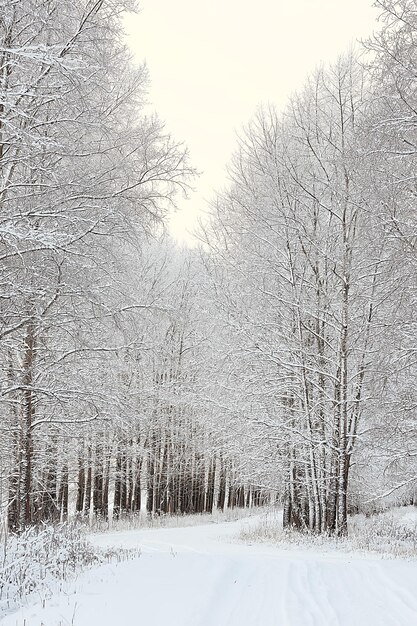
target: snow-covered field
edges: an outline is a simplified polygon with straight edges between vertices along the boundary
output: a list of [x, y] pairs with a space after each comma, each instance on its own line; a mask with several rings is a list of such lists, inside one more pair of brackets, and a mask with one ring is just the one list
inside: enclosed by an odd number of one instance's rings
[[417, 626], [417, 560], [383, 559], [382, 557], [336, 551], [303, 550], [293, 546], [288, 549], [261, 544], [245, 545], [236, 539], [243, 528], [259, 524], [258, 518], [233, 522], [181, 528], [151, 529], [94, 535], [91, 540], [98, 546], [140, 547], [142, 555], [134, 560], [102, 565], [80, 575], [77, 580], [65, 584], [62, 592], [36, 605], [27, 606], [3, 619], [2, 626], [143, 626], [277, 626]]

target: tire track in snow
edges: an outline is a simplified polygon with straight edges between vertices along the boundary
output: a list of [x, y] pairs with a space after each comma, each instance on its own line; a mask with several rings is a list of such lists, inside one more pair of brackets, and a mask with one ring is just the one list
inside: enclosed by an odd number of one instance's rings
[[57, 594], [44, 604], [26, 607], [4, 619], [2, 626], [30, 626], [55, 626], [66, 623], [79, 626], [140, 626], [145, 623], [154, 626], [269, 626], [417, 626], [417, 596], [415, 592], [417, 576], [417, 562], [383, 559], [339, 552], [320, 552], [286, 549], [262, 545], [247, 545], [230, 541], [239, 531], [242, 522], [200, 527], [129, 532], [97, 537], [98, 545], [142, 546], [143, 555], [134, 561], [104, 565], [82, 575], [62, 594]]

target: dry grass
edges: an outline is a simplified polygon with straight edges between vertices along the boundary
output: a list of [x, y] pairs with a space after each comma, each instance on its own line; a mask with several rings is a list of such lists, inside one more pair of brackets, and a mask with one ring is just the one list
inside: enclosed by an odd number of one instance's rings
[[95, 547], [88, 541], [85, 528], [73, 523], [28, 528], [19, 535], [10, 535], [1, 543], [0, 576], [0, 614], [16, 607], [30, 594], [36, 593], [38, 598], [44, 599], [55, 591], [62, 589], [62, 583], [86, 568], [106, 562], [120, 561], [139, 556], [139, 550], [113, 549], [103, 550]]
[[282, 528], [282, 511], [271, 511], [264, 515], [260, 521], [255, 524], [250, 524], [242, 530], [239, 536], [240, 540], [247, 542], [261, 542], [280, 546], [285, 549], [302, 549], [326, 551], [337, 550], [351, 552], [355, 551], [376, 553], [388, 557], [417, 558], [417, 507], [406, 507], [380, 513], [372, 516], [356, 515], [349, 517], [349, 536], [345, 538], [337, 538], [333, 536], [313, 534], [307, 531], [303, 532]]

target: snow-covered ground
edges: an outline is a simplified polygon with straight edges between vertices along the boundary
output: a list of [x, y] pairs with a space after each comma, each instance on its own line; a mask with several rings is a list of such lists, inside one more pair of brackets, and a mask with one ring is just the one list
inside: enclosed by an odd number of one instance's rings
[[27, 606], [3, 619], [2, 626], [309, 626], [417, 626], [417, 561], [386, 559], [361, 554], [281, 548], [259, 544], [245, 545], [235, 540], [243, 526], [256, 525], [260, 520], [252, 518], [235, 522], [180, 528], [153, 529], [94, 535], [91, 540], [98, 546], [141, 547], [142, 555], [134, 560], [100, 566], [81, 574], [75, 582], [65, 584], [64, 591], [36, 605]]

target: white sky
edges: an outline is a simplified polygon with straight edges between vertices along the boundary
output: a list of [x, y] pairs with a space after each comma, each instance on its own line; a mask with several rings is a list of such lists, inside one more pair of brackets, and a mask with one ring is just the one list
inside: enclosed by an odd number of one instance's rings
[[171, 219], [170, 232], [179, 241], [192, 245], [192, 237], [189, 232], [207, 207], [206, 203], [226, 182], [225, 168], [236, 145], [236, 133], [251, 117], [262, 102], [272, 102], [282, 108], [293, 91], [301, 87], [307, 75], [322, 61], [332, 61], [358, 38], [367, 37], [376, 27], [376, 11], [372, 7], [372, 0], [242, 0], [211, 0], [207, 2], [192, 0], [141, 0], [142, 13], [130, 16], [127, 25], [130, 45], [140, 60], [146, 59], [151, 75], [150, 101], [160, 117], [166, 121], [167, 130], [188, 145], [193, 165], [203, 173], [195, 184], [196, 191], [189, 200], [182, 201], [178, 212]]

